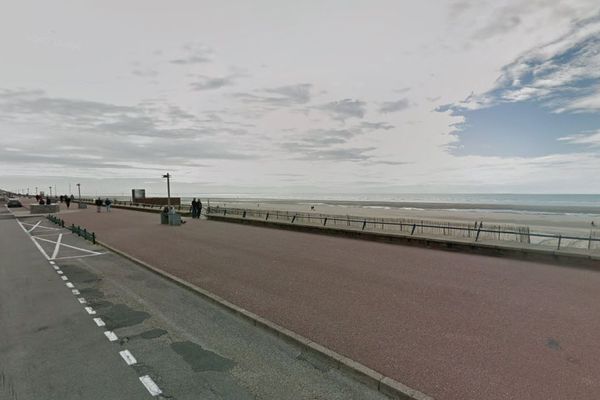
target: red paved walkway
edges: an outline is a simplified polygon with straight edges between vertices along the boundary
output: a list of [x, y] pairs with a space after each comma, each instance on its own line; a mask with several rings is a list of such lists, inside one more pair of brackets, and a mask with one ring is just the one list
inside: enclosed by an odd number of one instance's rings
[[219, 222], [193, 220], [181, 227], [160, 226], [158, 214], [118, 210], [100, 214], [89, 208], [86, 212], [63, 215], [66, 220], [95, 231], [100, 239], [141, 259], [213, 292], [233, 302], [438, 399], [540, 399], [600, 399], [600, 273], [528, 262], [377, 243]]

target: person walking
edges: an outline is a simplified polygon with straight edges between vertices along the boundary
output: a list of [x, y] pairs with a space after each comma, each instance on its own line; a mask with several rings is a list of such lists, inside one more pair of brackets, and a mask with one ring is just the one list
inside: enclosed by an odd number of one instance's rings
[[65, 196], [64, 200], [67, 207], [67, 208], [71, 208], [70, 207], [71, 200], [70, 197], [66, 196]]
[[104, 202], [104, 203], [106, 207], [106, 211], [109, 212], [110, 212], [111, 207], [112, 203], [112, 201], [108, 198], [106, 198]]
[[200, 219], [202, 208], [202, 203], [200, 199], [198, 201], [198, 209], [197, 218]]
[[95, 205], [97, 206], [97, 212], [99, 213], [101, 212], [101, 208], [103, 204], [103, 201], [99, 198], [98, 197], [95, 201]]
[[197, 203], [196, 198], [194, 198], [191, 203], [191, 207], [190, 208], [191, 214], [193, 219], [196, 218], [197, 208]]

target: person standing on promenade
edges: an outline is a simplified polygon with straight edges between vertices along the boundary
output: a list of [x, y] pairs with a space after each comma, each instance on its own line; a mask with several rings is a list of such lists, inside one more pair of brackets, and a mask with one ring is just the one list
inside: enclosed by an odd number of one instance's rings
[[110, 212], [110, 209], [112, 202], [109, 198], [106, 198], [104, 202], [104, 203], [106, 207], [106, 211], [109, 212]]
[[197, 203], [196, 198], [194, 198], [191, 203], [191, 207], [190, 208], [191, 214], [193, 219], [196, 218], [197, 208]]
[[71, 200], [70, 197], [66, 196], [65, 196], [64, 200], [67, 207], [67, 208], [71, 208], [70, 207]]
[[200, 219], [202, 208], [202, 203], [200, 199], [198, 199], [198, 209], [197, 218]]
[[97, 212], [100, 213], [101, 211], [101, 209], [103, 202], [100, 198], [98, 198], [95, 200], [95, 204], [97, 207]]

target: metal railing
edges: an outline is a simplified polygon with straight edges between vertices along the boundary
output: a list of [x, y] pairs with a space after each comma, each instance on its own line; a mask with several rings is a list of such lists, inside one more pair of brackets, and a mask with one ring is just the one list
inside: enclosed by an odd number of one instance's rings
[[379, 218], [308, 213], [285, 211], [230, 208], [215, 206], [206, 208], [207, 217], [211, 215], [236, 217], [246, 219], [286, 222], [292, 224], [314, 225], [344, 229], [364, 231], [379, 231], [416, 236], [432, 235], [439, 236], [449, 236], [470, 239], [474, 242], [487, 240], [508, 241], [531, 245], [551, 246], [559, 250], [566, 247], [588, 250], [600, 250], [600, 231], [590, 231], [588, 237], [557, 233], [533, 232], [526, 226], [484, 224], [481, 220], [473, 224], [418, 220], [403, 218]]
[[65, 221], [53, 215], [49, 214], [47, 217], [47, 219], [63, 228], [70, 230], [73, 233], [85, 239], [90, 241], [94, 244], [96, 244], [96, 236], [94, 232], [90, 232], [85, 229], [80, 227], [73, 224], [70, 226], [65, 226]]

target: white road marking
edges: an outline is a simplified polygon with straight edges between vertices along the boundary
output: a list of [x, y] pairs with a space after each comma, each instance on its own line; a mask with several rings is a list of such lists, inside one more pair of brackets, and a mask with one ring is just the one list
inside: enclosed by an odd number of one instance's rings
[[55, 259], [58, 254], [62, 239], [62, 234], [63, 233], [59, 234], [53, 253], [51, 257], [53, 259]]
[[159, 387], [155, 384], [151, 377], [147, 375], [144, 376], [138, 378], [140, 379], [140, 380], [152, 396], [157, 396], [161, 394], [162, 392]]
[[60, 268], [58, 266], [54, 265], [53, 264], [53, 268], [58, 271]]
[[33, 231], [33, 230], [39, 226], [42, 221], [41, 219], [40, 221], [39, 221], [34, 225], [31, 226], [33, 227], [29, 229], [28, 232], [29, 233]]
[[96, 311], [91, 307], [85, 307], [85, 310], [89, 313], [87, 314], [94, 315], [96, 314]]
[[74, 288], [74, 285], [70, 282], [66, 282], [66, 286], [72, 289]]
[[94, 322], [100, 327], [105, 326], [105, 325], [104, 321], [100, 318], [93, 318]]
[[[59, 245], [66, 247], [77, 250], [93, 254], [101, 254], [98, 252], [94, 251], [78, 247], [62, 243]], [[56, 241], [53, 241], [48, 239], [40, 238], [36, 238], [39, 240], [51, 243], [56, 244]]]
[[107, 252], [99, 252], [99, 253], [84, 255], [73, 256], [59, 257], [55, 258], [55, 260], [62, 260], [76, 258], [92, 257], [107, 254]]
[[60, 275], [64, 274], [62, 273], [64, 272], [58, 269], [55, 271]]
[[49, 262], [51, 265], [55, 265], [55, 262], [54, 261], [50, 261]]
[[85, 304], [88, 302], [84, 299], [86, 298], [78, 298], [78, 300], [81, 304]]
[[[50, 230], [61, 230], [61, 228], [56, 228], [39, 225], [42, 221], [39, 221], [36, 225], [35, 223], [35, 228], [40, 228]], [[26, 223], [24, 222], [21, 224], [26, 225], [32, 227], [34, 227], [34, 224]], [[28, 234], [30, 231], [30, 230], [27, 230]], [[32, 230], [34, 229], [30, 229]]]
[[108, 340], [112, 342], [113, 341], [117, 341], [118, 339], [117, 335], [114, 332], [110, 331], [105, 331], [104, 333]]
[[80, 295], [80, 294], [79, 290], [75, 289], [72, 289], [72, 293], [75, 295]]
[[129, 350], [122, 350], [124, 351], [120, 351], [119, 353], [124, 360], [128, 365], [133, 365], [137, 363], [137, 361], [133, 355], [131, 354]]
[[64, 275], [62, 275], [61, 278], [62, 280], [67, 281], [68, 279], [68, 277]]

